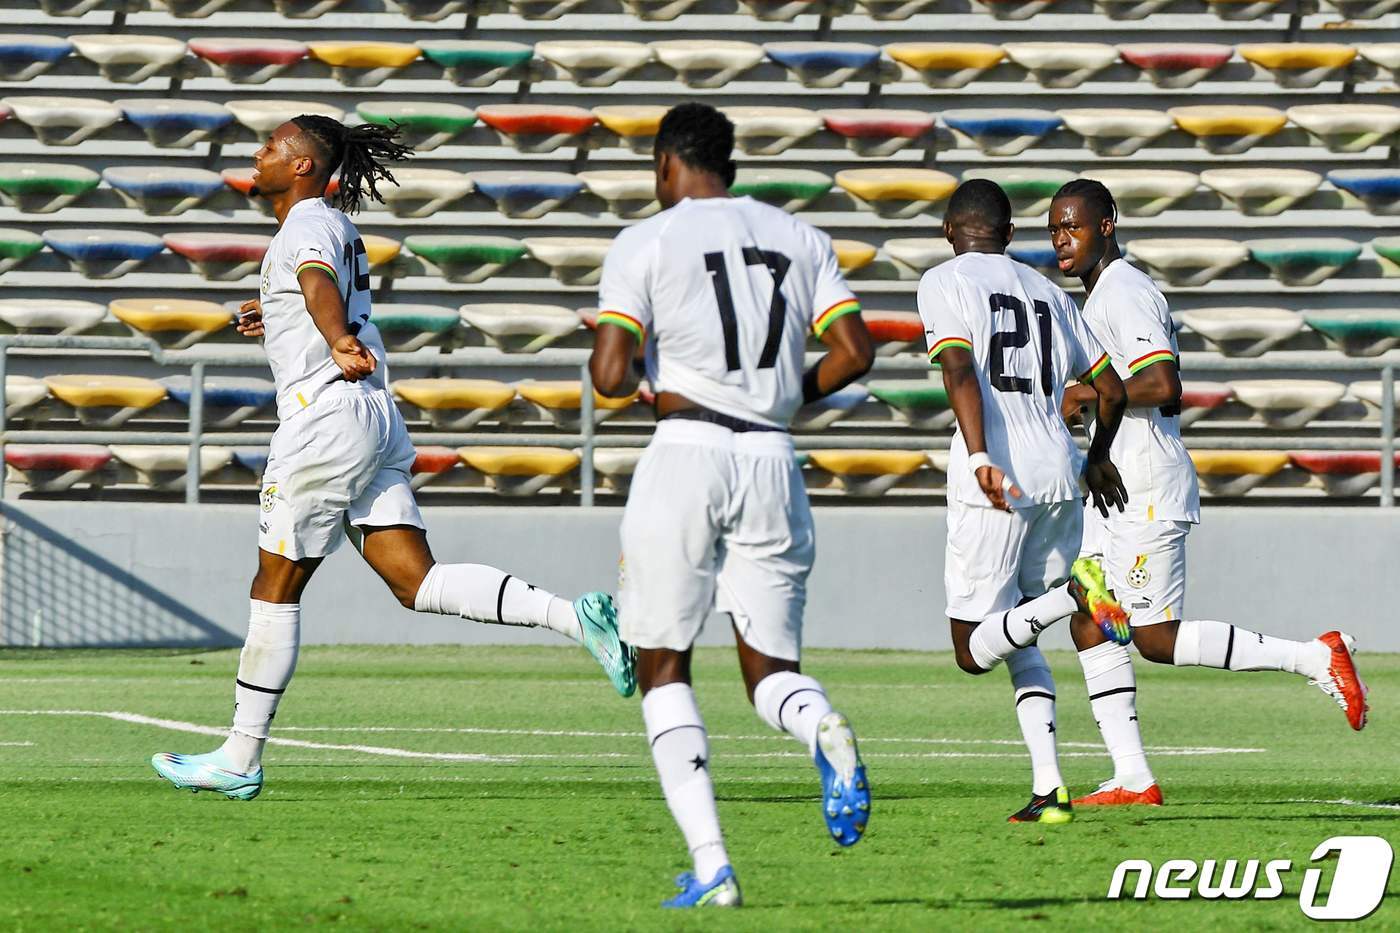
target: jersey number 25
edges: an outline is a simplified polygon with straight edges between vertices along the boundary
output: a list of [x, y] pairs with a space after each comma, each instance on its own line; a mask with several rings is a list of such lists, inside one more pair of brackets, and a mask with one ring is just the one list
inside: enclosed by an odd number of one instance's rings
[[[758, 369], [774, 368], [779, 351], [786, 314], [786, 301], [780, 289], [792, 262], [788, 257], [778, 252], [745, 246], [741, 252], [747, 266], [766, 266], [773, 279], [773, 289], [770, 301], [767, 336], [758, 361]], [[709, 273], [717, 302], [722, 329], [727, 371], [734, 372], [741, 368], [739, 352], [737, 319], [724, 252], [704, 253], [705, 266]]]

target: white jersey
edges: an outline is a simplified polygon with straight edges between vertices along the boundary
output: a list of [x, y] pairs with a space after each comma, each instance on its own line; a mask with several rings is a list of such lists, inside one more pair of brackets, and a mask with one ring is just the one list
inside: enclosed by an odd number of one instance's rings
[[265, 334], [264, 344], [276, 386], [279, 418], [283, 420], [309, 406], [326, 386], [344, 379], [340, 369], [331, 358], [330, 349], [311, 317], [297, 276], [307, 268], [320, 269], [336, 281], [344, 297], [350, 329], [379, 362], [373, 375], [355, 384], [363, 388], [383, 390], [388, 384], [384, 345], [375, 325], [371, 324], [368, 262], [363, 242], [348, 216], [317, 198], [308, 198], [294, 204], [269, 247], [262, 262], [260, 296]]
[[[917, 304], [926, 332], [931, 362], [949, 347], [962, 347], [972, 353], [982, 398], [985, 438], [989, 457], [1021, 489], [1021, 497], [1007, 499], [1013, 509], [1078, 499], [1083, 458], [1063, 421], [1060, 406], [1068, 379], [1096, 375], [1109, 365], [1107, 357], [1084, 324], [1071, 297], [1039, 273], [1005, 255], [968, 252], [926, 271], [918, 287]], [[960, 428], [953, 437], [948, 472], [948, 497], [972, 505], [990, 506], [967, 465], [967, 448]]]
[[721, 414], [784, 429], [802, 403], [803, 356], [809, 331], [820, 336], [835, 319], [861, 308], [841, 275], [829, 236], [778, 209], [744, 197], [686, 200], [619, 233], [606, 257], [601, 280], [599, 324], [615, 324], [631, 331], [644, 343], [647, 377], [653, 390], [679, 393], [699, 405]]
[[[1195, 468], [1181, 437], [1179, 413], [1131, 406], [1127, 410], [1111, 448], [1111, 458], [1120, 473], [1129, 497], [1124, 513], [1111, 518], [1138, 521], [1181, 521], [1198, 523], [1200, 515], [1198, 482]], [[1084, 305], [1084, 320], [1107, 352], [1117, 373], [1124, 380], [1157, 362], [1177, 360], [1179, 351], [1166, 299], [1151, 278], [1121, 258], [1104, 269]]]

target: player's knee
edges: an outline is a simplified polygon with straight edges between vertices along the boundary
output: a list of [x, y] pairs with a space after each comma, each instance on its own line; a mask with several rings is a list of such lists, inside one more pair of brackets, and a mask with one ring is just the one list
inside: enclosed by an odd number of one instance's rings
[[1173, 664], [1175, 651], [1175, 626], [1163, 623], [1134, 629], [1133, 634], [1134, 643], [1143, 658], [1154, 663]]
[[978, 664], [968, 649], [964, 648], [955, 651], [955, 657], [957, 665], [962, 671], [972, 675], [980, 675], [989, 672]]

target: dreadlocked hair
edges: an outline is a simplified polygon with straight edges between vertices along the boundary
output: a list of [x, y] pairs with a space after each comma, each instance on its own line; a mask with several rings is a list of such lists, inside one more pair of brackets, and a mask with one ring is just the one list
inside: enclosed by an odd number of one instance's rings
[[1096, 215], [1099, 219], [1108, 219], [1116, 222], [1118, 218], [1118, 210], [1115, 199], [1107, 187], [1102, 182], [1089, 178], [1077, 178], [1066, 183], [1054, 194], [1054, 200], [1065, 198], [1077, 198], [1083, 201]]
[[293, 118], [292, 122], [320, 149], [328, 162], [329, 174], [338, 168], [340, 176], [336, 206], [346, 214], [357, 213], [365, 196], [383, 204], [377, 185], [379, 179], [398, 185], [386, 163], [406, 160], [414, 154], [412, 148], [397, 141], [399, 125], [383, 126], [372, 124], [346, 125], [332, 118], [321, 115], [306, 114]]

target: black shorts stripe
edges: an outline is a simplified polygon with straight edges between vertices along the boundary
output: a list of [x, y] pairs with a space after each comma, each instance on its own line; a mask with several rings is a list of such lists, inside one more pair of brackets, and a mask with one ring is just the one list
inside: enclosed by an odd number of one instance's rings
[[1017, 696], [1015, 701], [1016, 705], [1026, 699], [1037, 697], [1045, 698], [1053, 702], [1056, 700], [1055, 695], [1046, 691], [1030, 690]]
[[513, 576], [505, 573], [498, 592], [498, 598], [496, 611], [497, 613], [497, 620], [499, 624], [504, 624], [503, 613], [503, 604], [506, 587], [509, 581]]
[[1136, 686], [1129, 686], [1112, 689], [1097, 693], [1089, 696], [1090, 701], [1114, 695], [1126, 693], [1136, 693]]
[[782, 723], [782, 714], [786, 704], [792, 697], [804, 692], [808, 692], [821, 693], [816, 688], [806, 687], [802, 687], [789, 693], [780, 703], [777, 716], [779, 723]]
[[1235, 628], [1232, 624], [1229, 628], [1229, 632], [1226, 651], [1224, 661], [1224, 667], [1227, 671], [1231, 669], [1231, 660], [1233, 652], [1233, 645], [1235, 638]]
[[285, 693], [285, 688], [281, 689], [273, 689], [255, 685], [248, 683], [236, 678], [236, 685], [240, 687], [258, 692], [274, 695], [281, 695]]

